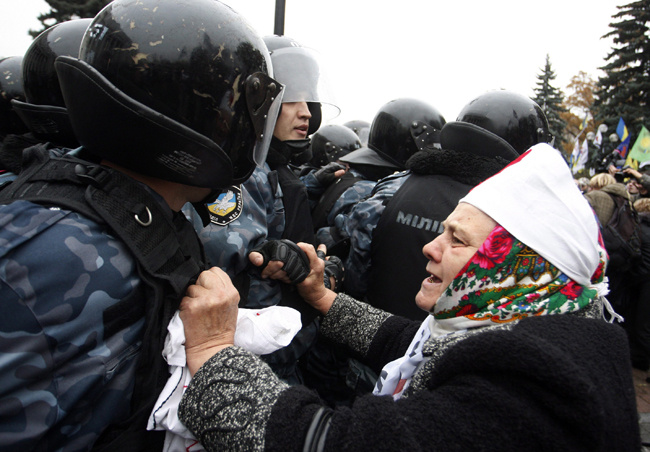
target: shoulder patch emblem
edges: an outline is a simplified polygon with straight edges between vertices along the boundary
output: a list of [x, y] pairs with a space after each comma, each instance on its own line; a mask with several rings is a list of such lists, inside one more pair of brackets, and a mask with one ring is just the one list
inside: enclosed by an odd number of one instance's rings
[[230, 223], [239, 217], [243, 209], [243, 199], [240, 186], [232, 186], [222, 191], [218, 196], [214, 203], [210, 203], [207, 205], [209, 212], [211, 222], [220, 226], [224, 226]]

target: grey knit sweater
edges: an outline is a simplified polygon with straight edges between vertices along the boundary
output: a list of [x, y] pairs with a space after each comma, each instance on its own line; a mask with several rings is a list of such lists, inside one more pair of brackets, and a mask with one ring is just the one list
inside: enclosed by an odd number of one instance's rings
[[[640, 450], [640, 439], [627, 342], [622, 328], [592, 317], [599, 314], [599, 305], [594, 303], [594, 309], [579, 315], [563, 315], [526, 318], [503, 326], [489, 327], [427, 341], [422, 353], [430, 358], [418, 371], [401, 399], [395, 402], [391, 397], [369, 395], [358, 398], [352, 408], [326, 409], [330, 415], [328, 428], [322, 439], [325, 451], [466, 450], [503, 451], [540, 450], [633, 451]], [[249, 352], [233, 347], [215, 354], [196, 374], [181, 403], [179, 417], [209, 451], [302, 451], [316, 413], [324, 407], [316, 394], [301, 386], [289, 387], [276, 378], [266, 364]], [[340, 294], [322, 324], [322, 333], [332, 339], [347, 343], [376, 369], [404, 354], [420, 323], [390, 315]]]
[[[239, 347], [230, 347], [219, 352], [203, 365], [195, 375], [184, 397], [179, 409], [179, 417], [182, 421], [208, 449], [217, 451], [247, 451], [264, 450], [264, 438], [266, 426], [273, 405], [283, 391], [290, 387], [275, 376], [268, 365], [251, 353]], [[367, 353], [370, 344], [380, 326], [391, 315], [340, 293], [321, 325], [321, 333], [344, 344], [349, 340], [348, 345], [363, 356]]]

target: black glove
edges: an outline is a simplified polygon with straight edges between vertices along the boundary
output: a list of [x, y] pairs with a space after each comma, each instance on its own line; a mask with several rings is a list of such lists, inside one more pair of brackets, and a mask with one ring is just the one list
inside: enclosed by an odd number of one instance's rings
[[331, 284], [330, 278], [333, 277], [335, 282], [335, 288], [332, 290], [340, 289], [342, 283], [344, 278], [344, 268], [342, 260], [336, 256], [330, 256], [328, 261], [325, 258], [325, 253], [319, 250], [316, 255], [323, 260], [325, 264], [324, 273], [324, 284], [327, 289], [332, 289]]
[[346, 166], [342, 164], [334, 162], [331, 162], [321, 168], [314, 173], [314, 176], [319, 184], [326, 187], [330, 185], [338, 179], [335, 175], [336, 170], [337, 171], [346, 169]]
[[300, 283], [307, 277], [310, 272], [309, 260], [306, 254], [294, 243], [285, 239], [280, 240], [270, 240], [255, 248], [250, 252], [258, 252], [263, 256], [264, 260], [260, 270], [264, 269], [270, 261], [280, 261], [284, 263], [283, 269], [293, 285]]

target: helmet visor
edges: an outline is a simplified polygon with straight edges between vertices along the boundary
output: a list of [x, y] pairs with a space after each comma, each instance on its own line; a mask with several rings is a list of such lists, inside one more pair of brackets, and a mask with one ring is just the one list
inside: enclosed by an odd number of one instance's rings
[[331, 91], [327, 76], [318, 62], [317, 54], [313, 50], [302, 47], [288, 47], [275, 50], [271, 54], [274, 78], [285, 86], [285, 91], [282, 102], [296, 102], [319, 103], [327, 107], [325, 113], [327, 120], [334, 119], [340, 112]]
[[249, 76], [246, 81], [246, 98], [248, 114], [253, 126], [255, 137], [252, 153], [247, 155], [254, 165], [244, 162], [236, 162], [234, 178], [236, 183], [242, 182], [249, 177], [255, 165], [259, 166], [265, 162], [278, 115], [280, 110], [284, 91], [284, 87], [278, 82], [262, 72], [258, 72]]
[[253, 157], [254, 162], [259, 166], [265, 162], [275, 127], [276, 121], [278, 117], [283, 97], [283, 93], [281, 90], [276, 98], [271, 102], [263, 125], [261, 134], [259, 135], [254, 148]]

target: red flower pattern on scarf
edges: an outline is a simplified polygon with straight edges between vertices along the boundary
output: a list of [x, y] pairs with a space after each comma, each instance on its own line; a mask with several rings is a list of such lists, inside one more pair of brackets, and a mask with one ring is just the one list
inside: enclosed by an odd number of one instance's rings
[[[433, 312], [436, 320], [447, 322], [455, 318], [462, 322], [464, 318], [473, 322], [478, 326], [481, 322], [490, 323], [502, 323], [515, 320], [530, 315], [558, 314], [582, 309], [590, 303], [598, 293], [595, 289], [582, 286], [572, 280], [534, 251], [519, 241], [501, 226], [497, 225], [436, 303]], [[605, 265], [604, 259], [594, 274], [593, 280], [597, 280]], [[512, 268], [518, 274], [518, 279], [512, 278]]]
[[573, 280], [569, 280], [569, 282], [560, 289], [560, 293], [564, 294], [569, 299], [574, 299], [578, 297], [582, 292], [584, 288]]
[[504, 262], [511, 248], [512, 248], [513, 238], [504, 228], [498, 225], [483, 243], [474, 256], [473, 261], [475, 263], [484, 269], [490, 269]]

